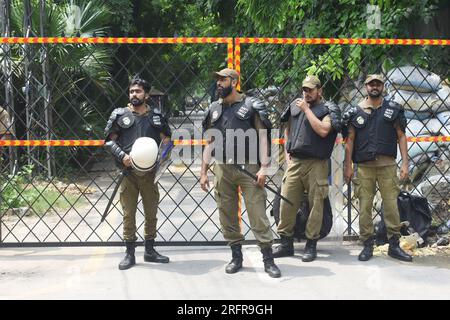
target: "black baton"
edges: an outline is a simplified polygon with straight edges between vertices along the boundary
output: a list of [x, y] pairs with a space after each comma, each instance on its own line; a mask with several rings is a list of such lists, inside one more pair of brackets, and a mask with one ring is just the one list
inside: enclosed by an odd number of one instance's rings
[[[273, 193], [278, 196], [292, 206], [293, 206], [293, 203], [279, 193], [274, 189], [267, 184], [265, 184], [264, 187]], [[234, 164], [238, 170], [257, 181], [257, 177], [253, 174], [247, 170], [246, 170], [244, 166], [239, 166], [241, 165]]]
[[116, 185], [113, 191], [105, 210], [102, 216], [100, 223], [102, 223], [106, 218], [109, 213], [109, 210], [111, 205], [120, 186], [125, 176], [127, 176], [129, 172], [128, 171], [127, 169], [124, 169], [118, 176], [116, 179], [117, 180]]

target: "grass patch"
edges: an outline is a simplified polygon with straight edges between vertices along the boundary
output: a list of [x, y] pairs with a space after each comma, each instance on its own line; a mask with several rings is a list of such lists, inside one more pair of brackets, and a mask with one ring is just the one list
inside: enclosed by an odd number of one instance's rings
[[[2, 177], [1, 190], [1, 199], [0, 204], [1, 212], [10, 211], [10, 209], [23, 208], [29, 208], [27, 214], [34, 214], [41, 215], [53, 210], [65, 210], [70, 209], [73, 205], [77, 208], [86, 204], [86, 199], [82, 197], [83, 192], [73, 187], [69, 189], [67, 184], [60, 181], [54, 181], [50, 185], [45, 180], [41, 180], [37, 178], [33, 179], [31, 175], [32, 171], [32, 167], [25, 166], [15, 175], [10, 175], [6, 177]], [[56, 188], [55, 184], [59, 185]]]
[[52, 208], [56, 210], [66, 210], [75, 205], [78, 207], [85, 204], [85, 199], [84, 199], [78, 195], [74, 195], [69, 193], [64, 193], [63, 196], [60, 192], [44, 187], [39, 186], [35, 188], [29, 189], [24, 191], [24, 196], [28, 201], [32, 208], [32, 209], [36, 214], [41, 215], [45, 213]]

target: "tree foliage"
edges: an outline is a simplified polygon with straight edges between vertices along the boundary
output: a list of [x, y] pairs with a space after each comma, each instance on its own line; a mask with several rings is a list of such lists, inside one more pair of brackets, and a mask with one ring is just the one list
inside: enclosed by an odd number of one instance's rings
[[[275, 7], [272, 0], [238, 0], [238, 7], [252, 23], [252, 29], [246, 32], [278, 37], [307, 37], [374, 38], [409, 38], [410, 25], [422, 22], [427, 24], [438, 11], [440, 0], [426, 0], [418, 2], [381, 0], [368, 3], [355, 0], [314, 1], [310, 0], [299, 1], [291, 0], [280, 0]], [[378, 67], [373, 64], [362, 63], [365, 56], [380, 57], [387, 47], [369, 47], [351, 46], [349, 51], [330, 45], [326, 52], [316, 56], [315, 48], [305, 46], [297, 49], [296, 56], [312, 56], [307, 67], [307, 73], [327, 73], [334, 79], [341, 79], [345, 71], [352, 77], [358, 76], [361, 65], [369, 69]], [[419, 58], [421, 52], [427, 48], [419, 48], [416, 53], [417, 58], [416, 62], [426, 67], [424, 61]], [[377, 18], [370, 5], [377, 5], [379, 9], [379, 26], [375, 23]], [[386, 61], [385, 68], [394, 63], [397, 61]], [[403, 59], [400, 55], [394, 58]], [[348, 55], [352, 59], [345, 59]], [[346, 70], [342, 70], [343, 64]]]
[[[129, 0], [46, 0], [45, 36], [68, 36], [163, 37], [192, 36], [227, 37], [256, 36], [273, 37], [409, 38], [411, 26], [418, 23], [428, 23], [445, 4], [444, 0], [405, 1], [377, 0], [366, 2], [350, 0], [315, 1], [309, 0]], [[113, 108], [127, 103], [126, 88], [130, 77], [137, 73], [151, 81], [156, 88], [168, 94], [172, 110], [181, 109], [185, 97], [206, 97], [212, 83], [211, 72], [226, 66], [226, 44], [210, 44], [206, 45], [158, 45], [136, 46], [47, 45], [51, 54], [50, 79], [53, 86], [52, 105], [73, 122], [86, 118], [91, 128], [76, 134], [101, 139], [105, 118]], [[262, 88], [273, 85], [283, 88], [285, 92], [294, 92], [306, 74], [317, 74], [333, 83], [329, 90], [336, 93], [345, 80], [354, 80], [369, 72], [385, 71], [401, 63], [413, 63], [443, 75], [448, 76], [448, 58], [442, 58], [440, 49], [428, 47], [391, 48], [387, 46], [309, 46], [305, 45], [289, 46], [243, 45], [241, 51], [243, 89]], [[11, 26], [15, 36], [26, 35], [23, 25], [23, 1], [13, 0], [11, 14]], [[23, 48], [15, 47], [12, 58], [17, 62], [16, 78], [23, 82]], [[33, 33], [40, 36], [39, 0], [32, 0]], [[62, 122], [55, 131], [64, 135], [73, 135]], [[378, 26], [375, 8], [379, 9], [380, 24]], [[74, 110], [63, 111], [69, 103]], [[98, 111], [105, 113], [98, 118]]]

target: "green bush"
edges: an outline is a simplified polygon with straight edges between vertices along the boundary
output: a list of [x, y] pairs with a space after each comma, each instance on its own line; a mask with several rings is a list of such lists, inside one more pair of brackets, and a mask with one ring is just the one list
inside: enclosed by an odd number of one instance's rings
[[50, 208], [56, 209], [65, 210], [76, 204], [81, 205], [85, 203], [79, 196], [69, 193], [64, 194], [47, 186], [42, 186], [37, 179], [33, 179], [33, 184], [31, 184], [33, 165], [24, 165], [16, 175], [9, 175], [6, 177], [2, 177], [1, 201], [0, 208], [2, 213], [9, 209], [24, 207], [31, 207], [30, 212], [39, 215], [45, 214]]

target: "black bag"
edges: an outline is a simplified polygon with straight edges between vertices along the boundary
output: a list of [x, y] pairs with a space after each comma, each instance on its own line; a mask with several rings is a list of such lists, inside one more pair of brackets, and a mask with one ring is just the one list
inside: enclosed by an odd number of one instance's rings
[[[296, 219], [296, 223], [294, 229], [294, 237], [298, 240], [307, 239], [305, 233], [306, 226], [310, 211], [308, 201], [303, 201], [297, 213]], [[320, 235], [319, 239], [325, 238], [330, 232], [333, 224], [333, 218], [330, 201], [328, 197], [324, 199], [324, 204], [322, 226], [320, 231]], [[280, 217], [280, 200], [281, 200], [279, 196], [275, 196], [272, 209], [271, 214], [274, 218], [276, 225], [280, 224], [279, 223]], [[281, 193], [281, 188], [279, 188], [277, 193]]]
[[[412, 232], [417, 232], [424, 241], [426, 240], [432, 219], [430, 208], [427, 199], [423, 197], [412, 195], [405, 191], [401, 191], [397, 199], [400, 218], [400, 222], [409, 222], [409, 227], [402, 226], [401, 231], [401, 235], [408, 235]], [[383, 208], [382, 206], [381, 215], [382, 219], [376, 227], [376, 233], [377, 245], [383, 244], [387, 242], [387, 232], [383, 217]]]
[[415, 196], [407, 192], [403, 191], [399, 194], [397, 201], [399, 209], [401, 223], [403, 221], [409, 221], [411, 227], [426, 241], [427, 234], [431, 225], [432, 217], [428, 201], [425, 197]]

